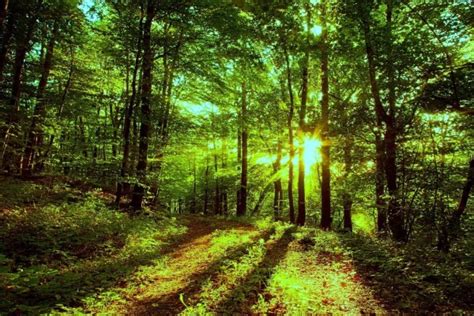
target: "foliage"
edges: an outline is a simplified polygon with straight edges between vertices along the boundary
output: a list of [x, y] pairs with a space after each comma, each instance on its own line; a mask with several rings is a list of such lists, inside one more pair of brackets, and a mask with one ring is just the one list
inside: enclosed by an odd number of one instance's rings
[[[87, 296], [98, 291], [100, 300], [114, 300], [113, 292], [103, 291], [131, 273], [140, 265], [146, 264], [156, 257], [162, 247], [170, 240], [184, 232], [184, 228], [173, 221], [163, 218], [157, 221], [149, 217], [130, 218], [129, 215], [111, 210], [100, 197], [96, 191], [91, 191], [78, 202], [60, 202], [56, 205], [54, 200], [49, 200], [52, 204], [34, 209], [22, 208], [8, 210], [2, 221], [0, 252], [1, 264], [1, 290], [3, 299], [0, 306], [1, 310], [10, 312], [39, 313], [47, 312], [61, 304], [66, 306], [76, 304], [82, 300], [88, 305], [94, 303]], [[22, 188], [33, 190], [41, 185], [26, 185], [22, 183]]]
[[470, 311], [473, 237], [474, 144], [472, 10], [469, 1], [369, 0], [199, 0], [16, 0], [0, 2], [0, 293], [0, 314], [95, 313], [165, 314], [183, 310], [187, 314], [230, 313], [265, 314], [435, 312]]

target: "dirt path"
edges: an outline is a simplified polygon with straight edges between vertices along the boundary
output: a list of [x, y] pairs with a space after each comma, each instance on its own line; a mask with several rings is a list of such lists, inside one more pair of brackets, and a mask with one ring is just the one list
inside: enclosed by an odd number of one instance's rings
[[167, 258], [163, 271], [158, 271], [152, 279], [146, 280], [146, 284], [129, 298], [130, 302], [125, 306], [121, 306], [120, 311], [128, 315], [172, 315], [176, 314], [185, 307], [181, 300], [194, 295], [200, 288], [201, 283], [208, 277], [213, 274], [214, 270], [219, 266], [219, 262], [236, 254], [243, 245], [238, 245], [221, 253], [217, 252], [211, 252], [213, 234], [219, 230], [248, 236], [253, 239], [259, 235], [256, 229], [251, 225], [222, 220], [216, 221], [197, 216], [189, 216], [183, 218], [188, 229], [182, 238], [165, 249], [164, 254]]
[[384, 309], [356, 273], [349, 258], [341, 254], [334, 254], [323, 251], [317, 246], [309, 252], [293, 237], [294, 230], [290, 229], [277, 237], [269, 231], [263, 232], [250, 225], [235, 222], [195, 216], [180, 218], [189, 229], [182, 237], [164, 250], [162, 263], [148, 269], [140, 287], [126, 297], [126, 303], [115, 310], [118, 314], [135, 315], [176, 315], [185, 310], [186, 316], [208, 312], [220, 314], [299, 314], [324, 312], [357, 314], [362, 313], [383, 313]]

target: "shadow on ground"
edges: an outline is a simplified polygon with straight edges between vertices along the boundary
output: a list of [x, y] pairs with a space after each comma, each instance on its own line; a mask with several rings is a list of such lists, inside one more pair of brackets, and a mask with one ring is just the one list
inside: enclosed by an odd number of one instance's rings
[[258, 301], [258, 294], [264, 291], [273, 273], [274, 269], [285, 257], [288, 251], [289, 245], [293, 239], [292, 237], [293, 229], [287, 229], [283, 234], [281, 238], [271, 243], [268, 247], [263, 259], [247, 276], [238, 286], [234, 288], [224, 301], [220, 303], [214, 312], [221, 314], [251, 314], [250, 308]]
[[447, 266], [434, 261], [435, 257], [442, 258], [441, 254], [430, 255], [426, 248], [420, 247], [403, 251], [392, 245], [389, 249], [389, 244], [375, 239], [356, 235], [346, 235], [341, 237], [342, 242], [353, 254], [354, 266], [362, 282], [373, 289], [375, 298], [381, 302], [389, 312], [411, 312], [415, 311], [425, 313], [450, 312], [457, 310], [474, 311], [474, 292], [468, 276], [463, 276], [452, 266]]
[[[33, 314], [48, 313], [59, 306], [78, 307], [83, 304], [82, 299], [88, 296], [105, 291], [110, 288], [126, 286], [125, 278], [137, 271], [140, 266], [146, 266], [176, 250], [182, 244], [209, 234], [215, 229], [211, 226], [194, 222], [189, 218], [184, 219], [189, 225], [188, 232], [180, 236], [170, 235], [163, 241], [169, 245], [163, 247], [159, 247], [155, 250], [138, 253], [125, 257], [120, 257], [115, 260], [107, 256], [99, 257], [92, 260], [85, 260], [70, 268], [64, 267], [55, 269], [44, 266], [36, 266], [29, 269], [27, 274], [16, 273], [0, 275], [0, 313], [22, 313]], [[16, 279], [8, 279], [12, 277]]]
[[[253, 238], [250, 242], [244, 243], [227, 251], [224, 255], [213, 261], [207, 266], [205, 270], [195, 273], [190, 273], [188, 285], [178, 291], [159, 297], [153, 297], [137, 300], [127, 309], [127, 314], [134, 315], [174, 315], [178, 314], [186, 308], [180, 298], [181, 295], [183, 301], [187, 301], [194, 296], [198, 295], [204, 283], [208, 281], [211, 276], [215, 274], [226, 261], [236, 259], [246, 255], [251, 245], [259, 239], [267, 240], [273, 231], [264, 231]], [[249, 225], [232, 222], [224, 222], [218, 226], [222, 229], [242, 228]], [[180, 247], [186, 247], [187, 243], [183, 243]], [[213, 228], [209, 234], [214, 230]], [[189, 240], [188, 243], [193, 241]]]

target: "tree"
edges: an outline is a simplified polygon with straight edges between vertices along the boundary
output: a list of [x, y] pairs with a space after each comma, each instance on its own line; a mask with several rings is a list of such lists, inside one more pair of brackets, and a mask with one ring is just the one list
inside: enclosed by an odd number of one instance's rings
[[138, 181], [134, 188], [131, 204], [134, 210], [140, 210], [142, 206], [142, 202], [145, 194], [145, 185], [148, 156], [149, 138], [151, 119], [151, 104], [152, 82], [153, 56], [153, 49], [151, 45], [151, 26], [156, 13], [156, 4], [154, 0], [147, 0], [146, 18], [143, 27], [143, 54], [141, 96], [141, 118], [140, 137], [138, 163], [136, 169]]
[[321, 217], [321, 229], [330, 229], [332, 220], [331, 211], [331, 200], [330, 177], [330, 154], [329, 131], [329, 75], [328, 66], [329, 60], [328, 53], [328, 39], [327, 14], [326, 2], [321, 2], [321, 19], [322, 23], [321, 46], [321, 85], [322, 97], [321, 106], [322, 120], [321, 137], [322, 145], [321, 149], [322, 165], [321, 204], [322, 204]]
[[302, 71], [301, 103], [299, 111], [298, 139], [300, 145], [298, 159], [298, 214], [296, 223], [301, 226], [305, 225], [306, 215], [305, 178], [304, 145], [304, 133], [305, 129], [306, 107], [308, 96], [308, 83], [310, 56], [309, 48], [310, 42], [311, 18], [311, 9], [309, 4], [305, 4], [306, 12], [306, 26], [307, 30], [306, 35], [306, 47], [304, 53]]
[[241, 120], [241, 171], [240, 187], [238, 197], [237, 212], [237, 216], [243, 216], [246, 214], [247, 204], [247, 182], [248, 156], [248, 145], [247, 122], [246, 124], [247, 116], [247, 90], [246, 83], [245, 81], [242, 83], [241, 110], [240, 116]]
[[131, 136], [131, 125], [137, 98], [137, 82], [140, 65], [139, 66], [142, 50], [143, 27], [144, 11], [142, 2], [141, 9], [136, 48], [135, 60], [132, 77], [131, 88], [132, 89], [130, 98], [127, 101], [124, 118], [123, 129], [123, 153], [120, 174], [121, 179], [117, 183], [116, 199], [115, 200], [116, 207], [119, 207], [121, 198], [124, 190], [128, 190], [130, 185], [127, 179], [129, 177], [130, 167], [130, 158]]

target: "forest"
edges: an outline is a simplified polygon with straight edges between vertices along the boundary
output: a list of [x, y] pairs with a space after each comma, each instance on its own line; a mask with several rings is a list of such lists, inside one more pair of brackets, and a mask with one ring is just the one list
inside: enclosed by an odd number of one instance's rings
[[474, 203], [472, 197], [474, 181], [474, 12], [471, 0], [0, 0], [0, 315], [252, 315], [469, 314], [474, 313]]

